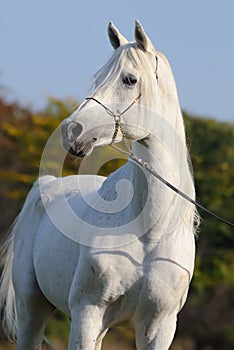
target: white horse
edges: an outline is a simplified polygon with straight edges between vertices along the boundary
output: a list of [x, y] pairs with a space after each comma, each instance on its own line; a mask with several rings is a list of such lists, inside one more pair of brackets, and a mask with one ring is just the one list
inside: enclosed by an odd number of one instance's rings
[[[186, 299], [190, 281], [193, 273], [195, 252], [194, 239], [197, 217], [195, 207], [167, 188], [151, 174], [129, 159], [125, 165], [106, 178], [94, 175], [82, 175], [59, 178], [48, 176], [40, 178], [34, 185], [27, 198], [23, 208], [4, 244], [4, 267], [0, 290], [1, 306], [5, 308], [4, 323], [10, 337], [17, 339], [17, 350], [40, 350], [46, 321], [55, 309], [59, 309], [69, 317], [71, 322], [69, 342], [69, 350], [99, 350], [107, 329], [126, 320], [135, 330], [137, 350], [165, 350], [169, 348], [175, 334], [177, 315]], [[183, 121], [172, 71], [166, 58], [155, 49], [140, 24], [135, 22], [135, 42], [129, 43], [110, 22], [108, 30], [110, 41], [115, 50], [113, 56], [96, 75], [92, 94], [62, 125], [63, 144], [72, 154], [83, 157], [91, 153], [93, 148], [100, 145], [109, 145], [123, 140], [128, 151], [127, 138], [132, 141], [132, 152], [191, 197], [195, 197], [193, 181], [189, 168]]]

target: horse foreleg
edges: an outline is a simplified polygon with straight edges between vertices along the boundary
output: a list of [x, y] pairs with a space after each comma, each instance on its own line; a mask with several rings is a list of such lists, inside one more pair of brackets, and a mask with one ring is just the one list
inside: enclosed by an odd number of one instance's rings
[[101, 350], [102, 346], [102, 342], [108, 330], [108, 329], [104, 331], [98, 338], [95, 345], [95, 350]]
[[164, 317], [159, 321], [155, 319], [153, 322], [146, 325], [143, 323], [135, 330], [136, 336], [136, 343], [137, 349], [142, 350], [168, 350], [173, 340], [174, 334], [175, 334], [177, 317], [177, 312], [173, 312], [172, 314]]
[[81, 305], [71, 310], [71, 323], [69, 341], [69, 345], [68, 350], [93, 350], [100, 349], [100, 340], [99, 338], [103, 331], [102, 328], [102, 322], [103, 310], [96, 306], [92, 305], [88, 305], [82, 306]]

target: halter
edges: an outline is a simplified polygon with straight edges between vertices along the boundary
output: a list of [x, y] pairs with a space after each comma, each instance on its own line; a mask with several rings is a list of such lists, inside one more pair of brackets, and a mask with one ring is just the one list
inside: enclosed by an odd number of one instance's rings
[[[87, 100], [92, 100], [99, 104], [100, 105], [105, 109], [107, 113], [114, 117], [115, 125], [115, 130], [113, 134], [111, 143], [110, 145], [114, 148], [118, 149], [118, 147], [114, 146], [113, 145], [116, 139], [117, 135], [119, 131], [120, 130], [122, 134], [125, 147], [130, 155], [132, 152], [131, 153], [131, 148], [129, 142], [125, 133], [123, 125], [121, 121], [121, 116], [125, 114], [140, 98], [142, 94], [140, 93], [137, 98], [132, 101], [132, 102], [125, 110], [118, 114], [116, 114], [101, 102], [95, 98], [93, 97], [88, 97], [84, 99]], [[156, 54], [155, 58], [156, 62], [156, 66], [154, 72], [156, 79], [158, 85], [158, 58]]]
[[110, 145], [113, 146], [114, 141], [115, 142], [117, 135], [119, 131], [120, 130], [122, 134], [125, 147], [130, 154], [131, 152], [131, 148], [127, 137], [122, 123], [121, 120], [121, 116], [125, 114], [140, 98], [141, 97], [141, 93], [140, 93], [137, 98], [133, 100], [131, 104], [124, 110], [120, 113], [116, 114], [107, 107], [102, 103], [100, 101], [93, 97], [87, 97], [86, 100], [92, 100], [94, 101], [103, 107], [106, 111], [109, 114], [113, 117], [114, 117], [115, 124], [115, 128]]
[[158, 84], [158, 56], [155, 56], [156, 63], [156, 67], [154, 72], [156, 77], [157, 82]]
[[[156, 178], [172, 190], [194, 205], [210, 215], [214, 216], [217, 219], [234, 228], [234, 224], [228, 220], [224, 219], [213, 212], [209, 210], [180, 190], [167, 181], [156, 172], [148, 163], [134, 155], [132, 151], [131, 152], [131, 147], [128, 139], [125, 132], [124, 127], [121, 120], [121, 116], [125, 114], [140, 98], [142, 94], [140, 93], [137, 98], [133, 100], [127, 108], [120, 113], [116, 114], [110, 109], [97, 99], [93, 97], [87, 97], [86, 100], [92, 100], [99, 104], [105, 109], [107, 113], [113, 117], [115, 122], [115, 128], [110, 145], [113, 148], [126, 155], [136, 163], [145, 169]], [[124, 150], [114, 145], [119, 129], [122, 135], [124, 146], [126, 150]], [[158, 65], [158, 58], [159, 57], [155, 56], [156, 61], [156, 65], [155, 74], [157, 82], [158, 84], [158, 71], [157, 73]]]

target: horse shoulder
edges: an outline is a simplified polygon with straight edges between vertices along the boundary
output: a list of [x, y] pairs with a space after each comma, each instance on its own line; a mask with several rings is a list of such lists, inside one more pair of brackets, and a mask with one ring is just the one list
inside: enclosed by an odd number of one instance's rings
[[76, 300], [80, 300], [84, 297], [82, 293], [85, 289], [85, 299], [89, 299], [94, 303], [107, 305], [116, 301], [119, 297], [123, 296], [130, 291], [133, 286], [137, 283], [142, 276], [143, 271], [142, 266], [143, 256], [141, 244], [139, 242], [135, 242], [135, 244], [131, 244], [133, 252], [132, 254], [130, 247], [124, 247], [112, 249], [94, 249], [86, 247], [81, 247], [81, 250], [79, 262], [77, 266], [77, 272], [73, 282], [73, 290], [72, 294]]

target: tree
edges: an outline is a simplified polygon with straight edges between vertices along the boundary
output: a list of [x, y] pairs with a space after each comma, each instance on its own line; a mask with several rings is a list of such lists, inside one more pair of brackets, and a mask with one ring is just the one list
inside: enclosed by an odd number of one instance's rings
[[[0, 207], [1, 215], [0, 226], [1, 234], [5, 233], [11, 222], [20, 210], [26, 196], [34, 181], [38, 178], [40, 161], [43, 150], [49, 137], [62, 120], [74, 110], [75, 102], [71, 100], [61, 101], [54, 99], [49, 100], [47, 108], [42, 112], [38, 114], [33, 113], [30, 109], [23, 108], [19, 105], [15, 103], [8, 104], [2, 99], [0, 99], [0, 180], [1, 185], [0, 192], [1, 198]], [[74, 164], [68, 161], [65, 167], [65, 175], [73, 172]]]

